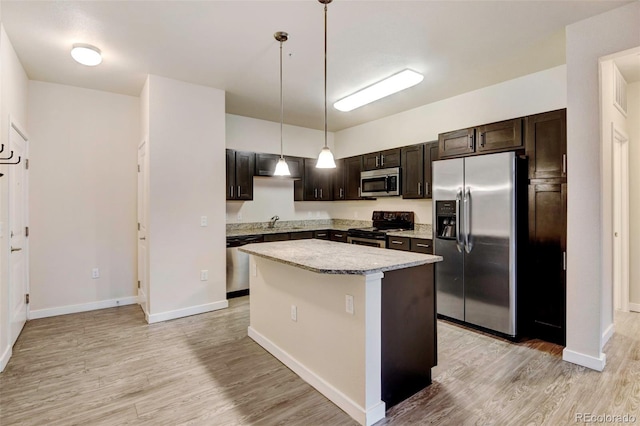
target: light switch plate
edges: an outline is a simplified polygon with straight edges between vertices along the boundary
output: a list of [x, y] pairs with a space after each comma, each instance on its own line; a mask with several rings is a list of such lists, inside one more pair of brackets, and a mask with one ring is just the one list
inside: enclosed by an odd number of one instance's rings
[[201, 227], [205, 227], [208, 226], [208, 221], [207, 216], [201, 216], [200, 221], [200, 225]]
[[201, 270], [200, 280], [203, 281], [207, 281], [208, 279], [208, 270]]

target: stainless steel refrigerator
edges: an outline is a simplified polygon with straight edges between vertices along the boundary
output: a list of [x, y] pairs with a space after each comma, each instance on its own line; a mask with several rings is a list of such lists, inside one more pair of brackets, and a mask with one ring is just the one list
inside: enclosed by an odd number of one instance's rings
[[434, 252], [445, 259], [435, 267], [438, 314], [514, 337], [517, 335], [517, 239], [522, 213], [526, 216], [526, 210], [518, 212], [519, 195], [519, 171], [521, 160], [512, 152], [437, 161], [433, 163], [433, 184]]

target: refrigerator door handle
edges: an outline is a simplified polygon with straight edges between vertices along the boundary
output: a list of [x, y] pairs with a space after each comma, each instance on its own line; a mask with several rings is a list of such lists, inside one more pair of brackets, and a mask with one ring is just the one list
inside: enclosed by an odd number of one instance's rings
[[459, 252], [463, 252], [463, 246], [464, 242], [463, 242], [461, 233], [462, 211], [460, 207], [462, 196], [462, 189], [460, 188], [456, 195], [456, 246]]
[[466, 253], [470, 253], [472, 250], [472, 245], [470, 240], [471, 220], [471, 194], [470, 189], [471, 188], [467, 187], [464, 196], [463, 204], [464, 206], [464, 226], [465, 230], [464, 235], [464, 246]]

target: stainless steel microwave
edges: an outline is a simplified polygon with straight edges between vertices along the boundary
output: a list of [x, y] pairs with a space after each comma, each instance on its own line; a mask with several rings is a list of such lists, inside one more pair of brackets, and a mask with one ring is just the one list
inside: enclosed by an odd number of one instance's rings
[[367, 197], [396, 196], [400, 195], [400, 167], [393, 168], [381, 169], [361, 172], [361, 197]]

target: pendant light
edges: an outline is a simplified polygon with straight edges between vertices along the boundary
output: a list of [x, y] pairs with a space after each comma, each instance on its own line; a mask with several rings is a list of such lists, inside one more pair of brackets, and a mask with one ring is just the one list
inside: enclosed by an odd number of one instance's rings
[[316, 166], [318, 168], [336, 168], [336, 166], [333, 155], [330, 150], [327, 144], [327, 5], [333, 1], [331, 0], [317, 0], [322, 4], [324, 4], [324, 146], [319, 154]]
[[290, 176], [290, 172], [283, 155], [283, 117], [284, 113], [283, 98], [283, 88], [282, 67], [283, 69], [282, 51], [283, 43], [288, 40], [288, 33], [280, 31], [274, 34], [275, 39], [280, 42], [280, 104], [281, 108], [280, 121], [280, 157], [276, 165], [274, 176]]

